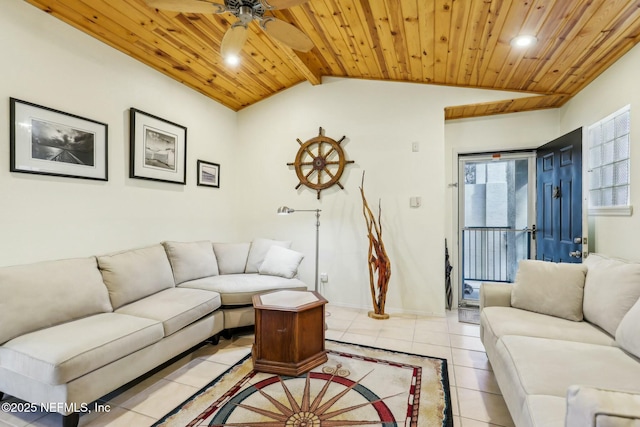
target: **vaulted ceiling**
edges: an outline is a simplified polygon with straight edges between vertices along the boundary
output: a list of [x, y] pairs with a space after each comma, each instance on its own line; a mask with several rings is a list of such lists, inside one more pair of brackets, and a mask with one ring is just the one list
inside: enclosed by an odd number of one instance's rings
[[[622, 0], [310, 0], [304, 4], [267, 13], [292, 24], [311, 38], [315, 47], [307, 53], [297, 52], [272, 39], [254, 22], [249, 25], [249, 35], [238, 66], [233, 67], [226, 64], [220, 54], [220, 43], [225, 32], [236, 19], [230, 14], [208, 14], [180, 13], [154, 9], [141, 0], [24, 0], [35, 6], [236, 111], [304, 81], [321, 85], [323, 76], [334, 76], [529, 92], [536, 96], [464, 106], [446, 108], [446, 119], [452, 119], [560, 107], [640, 41], [640, 1]], [[518, 34], [534, 35], [539, 41], [527, 49], [512, 48], [510, 41]]]

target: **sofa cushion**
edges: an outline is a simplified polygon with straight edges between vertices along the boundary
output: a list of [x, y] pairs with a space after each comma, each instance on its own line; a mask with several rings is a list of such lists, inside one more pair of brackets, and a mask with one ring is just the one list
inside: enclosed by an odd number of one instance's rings
[[588, 269], [585, 283], [583, 311], [586, 320], [599, 326], [614, 336], [618, 325], [627, 312], [636, 302], [640, 296], [640, 263], [614, 259], [596, 253], [588, 255], [584, 263]]
[[175, 284], [179, 284], [186, 281], [220, 274], [219, 273], [217, 262], [211, 241], [200, 241], [196, 242], [163, 242], [164, 246], [174, 274]]
[[[551, 339], [509, 335], [503, 337], [497, 342], [496, 355], [491, 361], [496, 376], [514, 383], [508, 389], [515, 388], [519, 396], [534, 395], [548, 395], [565, 397], [569, 386], [577, 384], [598, 388], [621, 389], [632, 391], [640, 391], [640, 363], [617, 347]], [[496, 374], [498, 370], [502, 371], [500, 375]], [[500, 388], [506, 393], [501, 383]]]
[[213, 243], [214, 252], [217, 260], [220, 274], [240, 274], [245, 272], [250, 247], [250, 243]]
[[149, 247], [121, 252], [97, 257], [99, 266], [105, 283], [108, 289], [112, 305], [114, 309], [165, 289], [174, 287], [174, 278], [168, 258], [162, 245], [158, 244]]
[[182, 283], [179, 287], [200, 289], [217, 292], [220, 294], [222, 306], [229, 306], [252, 305], [252, 296], [268, 292], [283, 289], [307, 290], [307, 286], [303, 282], [297, 279], [287, 279], [280, 277], [255, 274], [240, 274], [238, 275], [222, 275], [210, 277]]
[[620, 347], [639, 358], [640, 358], [640, 301], [639, 299], [626, 314], [620, 323], [615, 334], [616, 341]]
[[295, 277], [297, 274], [299, 265], [304, 258], [304, 254], [282, 247], [274, 246], [270, 248], [258, 270], [259, 274], [264, 275], [269, 275], [282, 277], [290, 279]]
[[170, 288], [162, 291], [122, 307], [115, 311], [118, 313], [147, 318], [162, 322], [165, 336], [168, 336], [212, 312], [221, 306], [220, 295], [217, 293], [198, 289], [176, 288]]
[[0, 344], [24, 334], [90, 315], [112, 311], [108, 293], [97, 266], [96, 259], [92, 257], [43, 262], [27, 265], [0, 268], [0, 287], [2, 296], [0, 300]]
[[[518, 335], [581, 342], [612, 346], [615, 342], [613, 338], [598, 328], [587, 322], [576, 322], [556, 317], [510, 307], [485, 307], [481, 313], [481, 322], [484, 335], [483, 339], [490, 339], [494, 343], [500, 338], [507, 335]], [[490, 344], [485, 341], [485, 345]]]
[[273, 246], [280, 247], [289, 249], [291, 245], [291, 241], [280, 241], [261, 238], [252, 240], [250, 247], [244, 273], [257, 273], [269, 250]]
[[114, 313], [105, 313], [91, 316], [23, 335], [8, 342], [0, 348], [0, 366], [41, 382], [54, 385], [67, 383], [73, 380], [160, 340], [163, 336], [162, 324], [158, 321]]
[[587, 268], [580, 264], [555, 263], [533, 260], [522, 260], [519, 264], [511, 297], [511, 305], [514, 307], [580, 322], [583, 318], [582, 308], [585, 279]]

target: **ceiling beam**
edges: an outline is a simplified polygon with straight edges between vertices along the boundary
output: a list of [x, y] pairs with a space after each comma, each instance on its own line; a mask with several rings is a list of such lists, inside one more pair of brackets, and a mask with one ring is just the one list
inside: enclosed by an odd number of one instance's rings
[[282, 43], [278, 43], [287, 57], [292, 63], [295, 68], [313, 85], [320, 85], [321, 83], [322, 72], [321, 67], [316, 65], [319, 61], [312, 52], [305, 53], [295, 51]]
[[511, 99], [473, 104], [445, 107], [445, 120], [452, 120], [512, 113], [547, 109], [558, 108], [565, 104], [571, 97], [566, 94], [554, 94]]

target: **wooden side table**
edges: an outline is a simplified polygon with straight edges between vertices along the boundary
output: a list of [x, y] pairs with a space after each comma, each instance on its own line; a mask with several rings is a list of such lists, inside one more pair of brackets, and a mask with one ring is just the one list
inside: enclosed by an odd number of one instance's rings
[[254, 369], [258, 371], [289, 376], [298, 376], [318, 366], [327, 361], [325, 346], [325, 321], [324, 306], [328, 301], [315, 291], [294, 291], [284, 290], [271, 293], [253, 296], [252, 300], [255, 311], [255, 341], [252, 351]]

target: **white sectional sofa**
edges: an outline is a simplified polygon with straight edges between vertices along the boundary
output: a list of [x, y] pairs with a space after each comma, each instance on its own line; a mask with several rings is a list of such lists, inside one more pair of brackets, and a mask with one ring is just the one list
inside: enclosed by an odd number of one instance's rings
[[539, 261], [521, 261], [514, 284], [483, 284], [480, 291], [481, 305], [481, 339], [510, 413], [517, 427], [596, 427], [640, 427], [640, 264], [592, 254], [581, 264], [558, 264]]
[[37, 405], [54, 403], [55, 411], [64, 414], [63, 425], [77, 425], [80, 412], [85, 411], [90, 403], [204, 341], [213, 338], [214, 343], [222, 331], [253, 324], [254, 318], [251, 300], [253, 295], [280, 289], [307, 290], [306, 285], [296, 277], [302, 255], [289, 249], [290, 243], [258, 238], [252, 243], [171, 242], [94, 257], [61, 260], [0, 268], [0, 399], [4, 393]]

